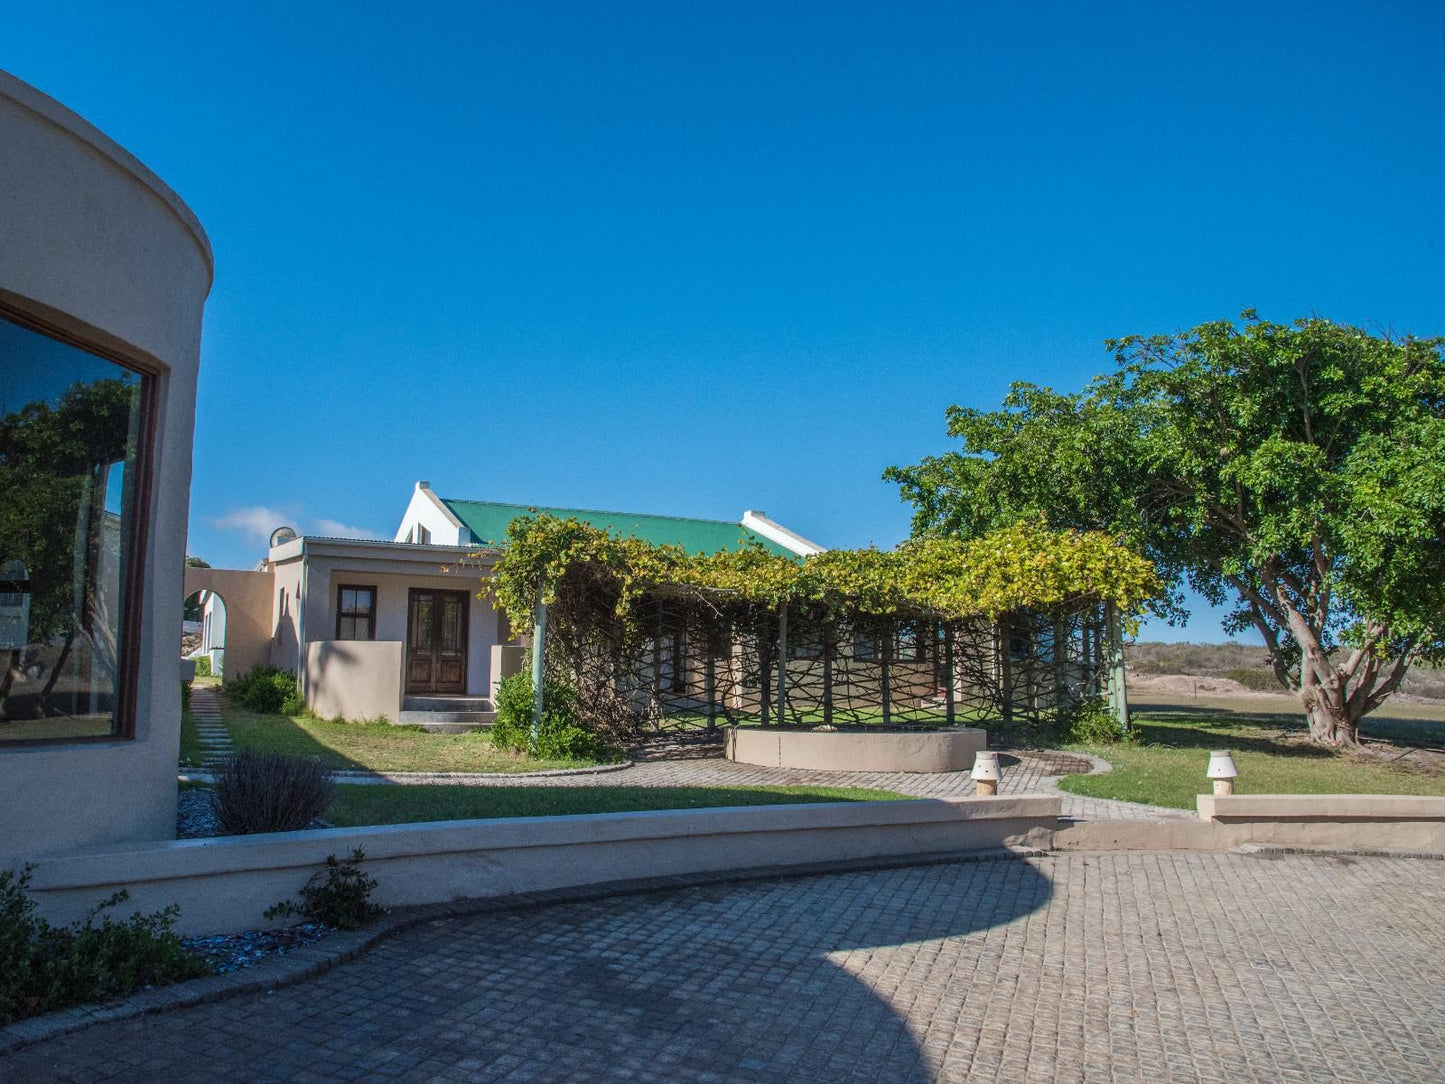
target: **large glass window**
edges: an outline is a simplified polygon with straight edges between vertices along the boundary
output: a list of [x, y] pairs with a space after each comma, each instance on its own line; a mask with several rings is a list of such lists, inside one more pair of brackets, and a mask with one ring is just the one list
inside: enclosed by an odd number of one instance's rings
[[130, 658], [135, 649], [126, 623], [140, 554], [134, 550], [147, 380], [141, 374], [0, 317], [0, 742], [111, 736], [129, 732]]

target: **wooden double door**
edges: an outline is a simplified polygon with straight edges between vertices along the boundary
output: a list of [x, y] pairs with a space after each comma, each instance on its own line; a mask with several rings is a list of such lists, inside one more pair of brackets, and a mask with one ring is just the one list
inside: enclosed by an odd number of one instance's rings
[[446, 591], [412, 588], [409, 597], [406, 680], [406, 692], [410, 694], [465, 694], [467, 681], [467, 635], [468, 593], [463, 591]]

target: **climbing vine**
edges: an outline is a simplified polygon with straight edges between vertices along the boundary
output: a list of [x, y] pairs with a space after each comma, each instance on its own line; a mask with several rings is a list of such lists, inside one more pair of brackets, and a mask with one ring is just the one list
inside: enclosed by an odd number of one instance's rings
[[1151, 565], [1107, 535], [1018, 524], [968, 542], [939, 539], [914, 540], [894, 550], [834, 550], [803, 558], [772, 553], [760, 544], [704, 556], [613, 534], [576, 520], [537, 515], [514, 520], [503, 549], [484, 555], [492, 567], [482, 586], [518, 630], [530, 627], [538, 601], [548, 606], [545, 664], [548, 675], [576, 692], [579, 719], [606, 741], [623, 744], [649, 729], [753, 720], [787, 725], [952, 721], [959, 717], [1033, 718], [1064, 710], [1099, 689], [1113, 610], [1129, 625], [1160, 588]]
[[993, 619], [1012, 611], [1066, 608], [1089, 603], [1111, 603], [1129, 623], [1161, 589], [1152, 564], [1106, 533], [1051, 529], [1025, 522], [971, 540], [927, 539], [908, 542], [894, 550], [831, 550], [802, 559], [775, 554], [758, 545], [707, 555], [691, 554], [679, 547], [620, 537], [577, 520], [537, 515], [517, 518], [509, 527], [507, 543], [483, 587], [518, 629], [529, 624], [536, 602], [555, 603], [566, 586], [607, 588], [617, 617], [626, 618], [650, 591], [687, 596], [722, 607], [730, 600], [773, 607], [801, 603], [829, 613], [885, 617], [926, 616], [942, 620]]

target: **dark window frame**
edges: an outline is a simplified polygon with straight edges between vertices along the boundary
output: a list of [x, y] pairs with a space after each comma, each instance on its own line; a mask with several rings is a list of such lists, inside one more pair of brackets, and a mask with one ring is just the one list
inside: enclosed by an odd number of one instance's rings
[[[378, 591], [376, 585], [339, 583], [336, 586], [336, 630], [335, 639], [339, 641], [345, 639], [357, 642], [374, 642], [376, 629], [376, 614], [378, 599]], [[342, 605], [343, 591], [369, 591], [371, 600], [369, 611], [366, 615], [368, 619], [368, 635], [364, 641], [355, 637], [343, 638], [341, 634], [341, 623], [344, 618], [356, 619], [362, 615], [357, 611], [345, 611]]]
[[[929, 641], [936, 638], [936, 630], [931, 622], [917, 619], [899, 623], [893, 634], [893, 662], [923, 664], [930, 660]], [[912, 637], [905, 639], [905, 628], [912, 631]]]
[[44, 746], [101, 744], [135, 740], [137, 717], [148, 547], [152, 519], [156, 437], [159, 429], [159, 384], [168, 367], [143, 353], [129, 354], [116, 349], [116, 341], [93, 330], [83, 335], [9, 303], [0, 295], [0, 318], [141, 376], [137, 422], [134, 495], [124, 557], [125, 579], [121, 596], [120, 651], [117, 660], [114, 723], [110, 734], [45, 737], [0, 741], [0, 755], [9, 750]]

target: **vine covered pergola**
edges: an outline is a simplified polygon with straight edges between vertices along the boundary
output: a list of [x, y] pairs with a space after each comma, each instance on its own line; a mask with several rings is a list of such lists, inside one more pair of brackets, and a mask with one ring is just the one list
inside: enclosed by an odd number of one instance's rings
[[758, 547], [701, 555], [608, 533], [576, 520], [538, 515], [515, 520], [485, 588], [516, 628], [533, 627], [533, 673], [575, 686], [585, 723], [618, 741], [667, 727], [896, 725], [1038, 720], [1063, 712], [1087, 697], [1107, 696], [1115, 713], [1125, 719], [1121, 642], [1159, 586], [1151, 564], [1103, 533], [1051, 530], [1023, 523], [965, 543], [938, 539], [909, 542], [895, 550], [834, 550], [803, 558], [776, 555]]

